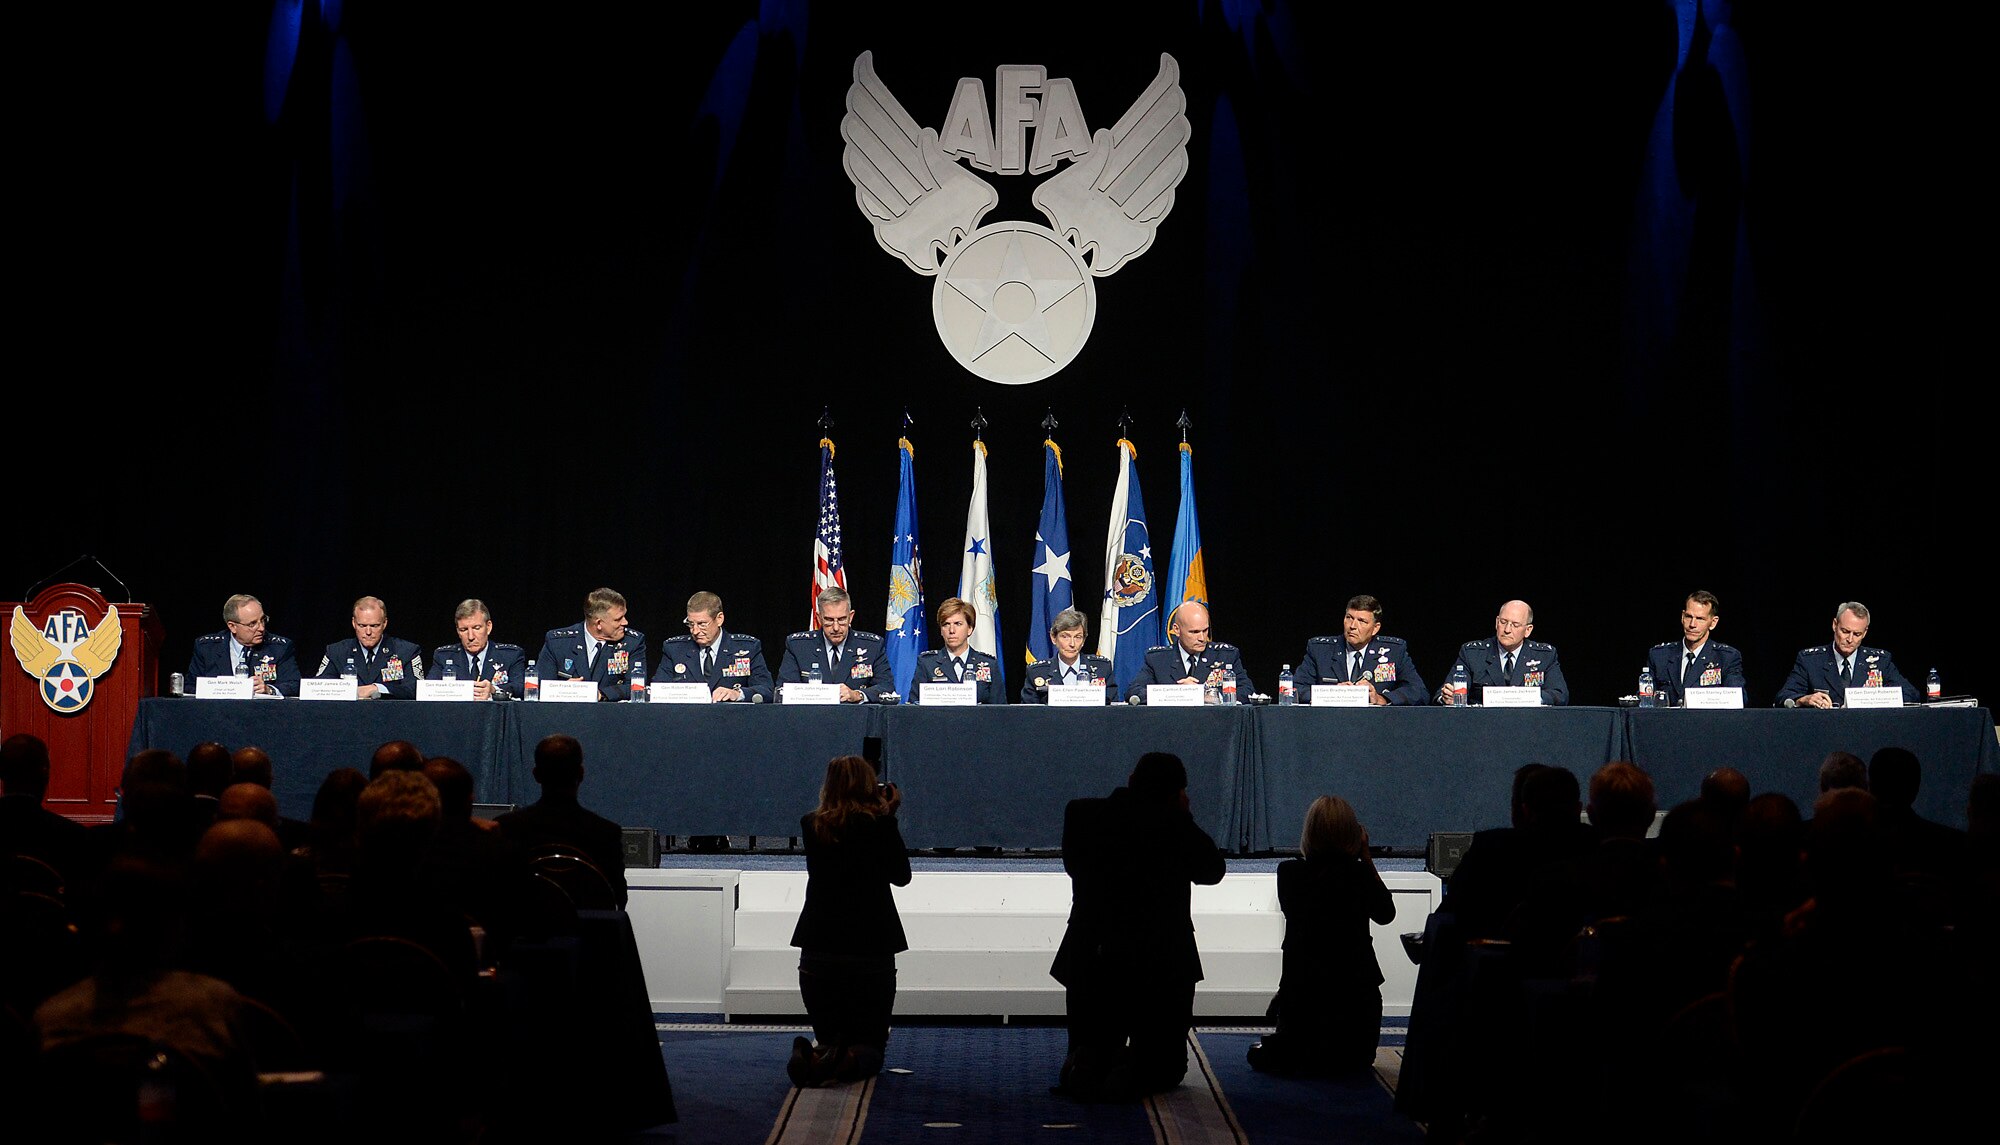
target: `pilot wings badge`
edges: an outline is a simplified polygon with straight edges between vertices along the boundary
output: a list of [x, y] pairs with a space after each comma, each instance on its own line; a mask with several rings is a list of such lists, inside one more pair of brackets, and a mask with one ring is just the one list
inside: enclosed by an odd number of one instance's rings
[[[1073, 361], [1087, 340], [1097, 315], [1094, 279], [1110, 275], [1149, 248], [1188, 167], [1189, 124], [1176, 61], [1164, 53], [1155, 78], [1112, 128], [1089, 131], [1070, 80], [1049, 77], [1041, 65], [1008, 65], [997, 68], [993, 118], [987, 119], [985, 87], [978, 78], [961, 78], [943, 130], [919, 126], [874, 72], [871, 51], [856, 58], [842, 123], [843, 164], [879, 244], [917, 273], [933, 277], [933, 319], [942, 343], [967, 370], [993, 382], [1022, 385], [1049, 377]], [[1070, 164], [1035, 188], [1030, 200], [1050, 222], [1003, 221], [980, 225], [1000, 201], [995, 187], [959, 165], [958, 160], [1000, 175], [1045, 174]]]
[[84, 613], [73, 608], [50, 614], [43, 626], [37, 626], [18, 604], [13, 613], [10, 634], [13, 649], [23, 670], [39, 682], [42, 700], [57, 713], [74, 714], [88, 705], [94, 693], [94, 682], [114, 664], [122, 643], [122, 632], [115, 607], [92, 630]]

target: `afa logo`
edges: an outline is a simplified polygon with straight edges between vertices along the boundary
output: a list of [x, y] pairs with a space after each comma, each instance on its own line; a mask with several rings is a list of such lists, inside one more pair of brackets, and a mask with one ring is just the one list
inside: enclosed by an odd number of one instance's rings
[[83, 612], [72, 607], [51, 614], [40, 628], [16, 605], [11, 626], [12, 647], [24, 671], [39, 681], [42, 700], [57, 713], [72, 714], [81, 711], [93, 698], [95, 681], [112, 667], [122, 644], [122, 632], [116, 610], [112, 608], [93, 630]]
[[[1045, 379], [1075, 360], [1094, 326], [1097, 307], [1094, 280], [1110, 275], [1149, 248], [1189, 166], [1187, 143], [1191, 133], [1176, 61], [1163, 53], [1157, 75], [1113, 127], [1090, 130], [1071, 80], [1049, 76], [1042, 65], [999, 66], [991, 119], [980, 78], [960, 78], [942, 129], [920, 126], [875, 73], [871, 52], [856, 58], [842, 125], [844, 167], [880, 247], [920, 275], [933, 277], [933, 322], [945, 347], [968, 371], [994, 382], [1020, 385]], [[996, 188], [958, 163], [1000, 175], [1049, 174], [1032, 192], [1031, 201], [1048, 222], [981, 220], [1001, 202]]]

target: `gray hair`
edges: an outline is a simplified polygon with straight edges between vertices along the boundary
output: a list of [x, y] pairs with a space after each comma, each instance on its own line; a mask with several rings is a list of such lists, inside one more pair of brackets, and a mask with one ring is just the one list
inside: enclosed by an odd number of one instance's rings
[[815, 612], [822, 612], [830, 604], [851, 603], [850, 599], [846, 591], [837, 587], [830, 587], [821, 591], [815, 602]]
[[1060, 632], [1075, 630], [1087, 630], [1087, 618], [1081, 610], [1071, 607], [1062, 610], [1055, 615], [1051, 622], [1049, 632], [1051, 637]]
[[1835, 618], [1836, 622], [1842, 613], [1851, 613], [1864, 622], [1869, 622], [1871, 618], [1868, 608], [1863, 604], [1857, 601], [1848, 601], [1840, 604], [1837, 608]]
[[237, 622], [242, 607], [250, 603], [261, 603], [260, 599], [248, 594], [236, 594], [227, 598], [223, 606], [222, 617], [226, 622]]
[[475, 616], [480, 616], [491, 622], [492, 614], [486, 603], [477, 598], [468, 598], [458, 604], [454, 610], [453, 617], [454, 621], [462, 620]]

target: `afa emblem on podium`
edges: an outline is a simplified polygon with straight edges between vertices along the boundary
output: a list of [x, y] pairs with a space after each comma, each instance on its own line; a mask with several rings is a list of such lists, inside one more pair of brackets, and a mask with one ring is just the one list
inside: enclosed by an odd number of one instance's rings
[[94, 682], [108, 671], [117, 658], [123, 638], [116, 609], [110, 610], [93, 630], [82, 612], [74, 608], [51, 613], [39, 628], [18, 604], [14, 610], [10, 632], [13, 649], [24, 672], [39, 680], [41, 697], [50, 708], [63, 715], [78, 712], [88, 705], [94, 693]]
[[[1189, 122], [1176, 61], [1163, 53], [1157, 76], [1112, 128], [1090, 132], [1070, 80], [1049, 76], [1040, 64], [998, 67], [991, 120], [981, 79], [960, 78], [943, 130], [919, 126], [874, 72], [871, 51], [856, 58], [842, 125], [844, 167], [880, 245], [916, 272], [934, 278], [932, 309], [938, 335], [951, 355], [975, 375], [1004, 384], [1026, 384], [1048, 377], [1075, 360], [1097, 319], [1094, 279], [1108, 276], [1149, 248], [1188, 168]], [[1049, 225], [1019, 220], [980, 224], [1000, 200], [995, 187], [959, 165], [958, 160], [1000, 175], [1047, 174], [1066, 161], [1070, 166], [1037, 185], [1030, 198]]]

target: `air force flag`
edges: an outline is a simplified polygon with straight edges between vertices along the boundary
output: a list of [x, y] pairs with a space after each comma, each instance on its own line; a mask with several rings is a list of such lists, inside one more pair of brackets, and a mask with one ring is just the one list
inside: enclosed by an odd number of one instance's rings
[[1129, 694], [1130, 683], [1143, 665], [1146, 650], [1153, 645], [1160, 630], [1159, 601], [1148, 528], [1136, 466], [1136, 448], [1123, 437], [1117, 443], [1120, 464], [1107, 531], [1106, 578], [1098, 653], [1113, 661], [1113, 674], [1121, 694]]

